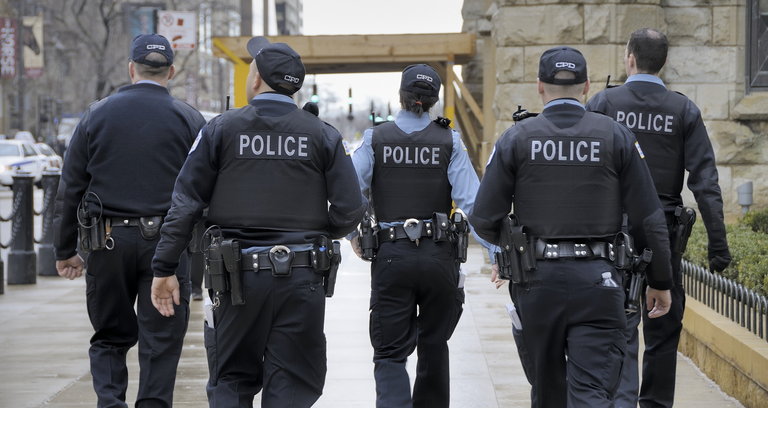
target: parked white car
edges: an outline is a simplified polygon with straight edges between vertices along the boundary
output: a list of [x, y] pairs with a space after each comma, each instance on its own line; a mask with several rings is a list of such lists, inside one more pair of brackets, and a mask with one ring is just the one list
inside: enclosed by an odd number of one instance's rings
[[48, 160], [33, 145], [21, 140], [0, 140], [0, 184], [10, 187], [13, 183], [13, 176], [15, 172], [20, 170], [30, 172], [33, 176], [35, 185], [41, 180], [43, 171], [48, 166]]
[[49, 169], [61, 169], [63, 165], [62, 157], [57, 154], [50, 146], [44, 143], [36, 143], [35, 146], [39, 153], [40, 153], [47, 159], [47, 164], [44, 170]]

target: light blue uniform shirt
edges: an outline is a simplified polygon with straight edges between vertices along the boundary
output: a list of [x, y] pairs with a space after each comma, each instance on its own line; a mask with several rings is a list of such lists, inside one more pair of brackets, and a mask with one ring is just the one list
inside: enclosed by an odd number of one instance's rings
[[646, 82], [654, 83], [663, 86], [665, 89], [666, 87], [662, 80], [658, 77], [654, 75], [648, 74], [636, 74], [627, 78], [625, 84], [635, 81]]
[[[457, 207], [468, 215], [472, 209], [480, 183], [469, 158], [467, 151], [457, 131], [452, 131], [453, 143], [453, 148], [447, 172], [448, 180], [452, 187], [451, 197]], [[359, 184], [362, 191], [370, 189], [372, 179], [374, 162], [374, 155], [372, 147], [372, 128], [364, 132], [363, 140], [359, 147], [353, 152], [352, 158], [358, 177]], [[407, 135], [425, 129], [432, 120], [427, 113], [419, 117], [413, 112], [401, 110], [398, 114], [394, 124]], [[471, 226], [470, 227], [475, 238], [486, 249], [492, 248], [490, 244], [477, 236]], [[395, 225], [402, 225], [404, 221], [397, 221], [390, 223], [380, 223], [381, 228], [385, 229]]]

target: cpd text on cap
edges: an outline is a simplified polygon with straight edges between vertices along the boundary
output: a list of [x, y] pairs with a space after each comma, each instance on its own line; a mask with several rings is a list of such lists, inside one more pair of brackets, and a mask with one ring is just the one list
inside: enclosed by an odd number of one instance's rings
[[416, 77], [416, 79], [422, 79], [431, 82], [433, 82], [433, 80], [430, 76], [422, 74], [417, 74]]
[[156, 49], [165, 50], [165, 46], [164, 45], [150, 44], [146, 46], [146, 49], [150, 50], [152, 49]]
[[555, 65], [555, 67], [565, 67], [571, 69], [575, 69], [576, 67], [576, 65], [572, 63], [568, 62], [557, 62]]
[[286, 81], [298, 84], [300, 81], [300, 79], [299, 78], [288, 75], [285, 75], [284, 78]]

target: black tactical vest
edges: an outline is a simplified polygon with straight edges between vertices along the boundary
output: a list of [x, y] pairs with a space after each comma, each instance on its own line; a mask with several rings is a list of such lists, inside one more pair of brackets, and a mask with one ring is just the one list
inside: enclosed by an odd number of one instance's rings
[[638, 93], [625, 86], [605, 90], [606, 106], [606, 114], [629, 128], [635, 135], [642, 149], [659, 197], [665, 211], [673, 210], [677, 205], [682, 204], [681, 192], [684, 180], [684, 153], [683, 146], [685, 138], [683, 127], [683, 117], [688, 100], [685, 96], [671, 91], [651, 93]]
[[372, 146], [375, 159], [371, 187], [372, 201], [375, 213], [379, 221], [385, 222], [402, 221], [409, 218], [426, 219], [431, 218], [433, 212], [451, 213], [451, 188], [447, 175], [447, 171], [453, 147], [453, 140], [451, 131], [432, 122], [423, 130], [407, 134], [391, 122], [374, 127], [372, 134]]
[[529, 226], [534, 236], [550, 239], [579, 238], [601, 238], [613, 235], [620, 231], [622, 219], [622, 206], [619, 174], [614, 161], [614, 123], [608, 116], [587, 112], [581, 120], [571, 127], [560, 129], [542, 115], [519, 123], [514, 127], [518, 129], [514, 145], [517, 162], [515, 182], [514, 211], [521, 225]]
[[327, 230], [327, 198], [325, 172], [327, 161], [323, 145], [322, 122], [315, 116], [304, 110], [297, 109], [282, 117], [267, 117], [258, 115], [258, 109], [251, 105], [247, 105], [231, 114], [222, 116], [219, 127], [222, 131], [222, 142], [218, 152], [219, 170], [209, 208], [208, 221], [223, 227], [283, 230], [290, 231], [317, 230]]

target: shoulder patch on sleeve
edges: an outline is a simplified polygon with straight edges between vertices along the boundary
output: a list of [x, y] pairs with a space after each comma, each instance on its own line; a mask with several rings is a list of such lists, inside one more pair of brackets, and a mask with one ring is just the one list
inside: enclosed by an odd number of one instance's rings
[[460, 143], [462, 148], [466, 153], [467, 149], [462, 139], [460, 139]]
[[194, 151], [195, 151], [201, 139], [204, 128], [200, 130], [192, 146], [189, 151], [189, 155], [190, 154]]
[[638, 152], [642, 160], [643, 158], [644, 160], [644, 154], [638, 142], [636, 140], [635, 144], [634, 144], [637, 149]]

